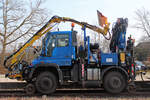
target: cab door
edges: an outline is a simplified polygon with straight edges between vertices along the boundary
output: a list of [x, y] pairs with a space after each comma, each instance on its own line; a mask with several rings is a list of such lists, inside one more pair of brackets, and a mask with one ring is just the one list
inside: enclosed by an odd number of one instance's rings
[[72, 51], [71, 46], [71, 45], [69, 41], [69, 34], [60, 34], [56, 35], [56, 47], [54, 49], [53, 53], [53, 57], [58, 58], [63, 58], [61, 59], [67, 58], [71, 58], [72, 54], [71, 49]]
[[71, 65], [72, 57], [72, 44], [70, 35], [66, 33], [67, 34], [55, 34], [50, 37], [54, 37], [51, 39], [51, 41], [48, 46], [48, 54], [50, 57], [49, 56], [49, 61], [54, 62], [52, 63], [56, 63], [60, 66], [69, 66]]

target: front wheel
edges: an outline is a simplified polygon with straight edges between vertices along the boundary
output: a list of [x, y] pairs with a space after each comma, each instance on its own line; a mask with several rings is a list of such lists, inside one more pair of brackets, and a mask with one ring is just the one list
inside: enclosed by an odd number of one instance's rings
[[108, 72], [104, 78], [104, 88], [107, 92], [112, 93], [120, 93], [121, 92], [126, 88], [127, 84], [126, 78], [123, 76], [124, 75], [119, 72], [111, 71], [113, 72]]
[[57, 84], [57, 80], [54, 74], [50, 72], [43, 72], [37, 77], [36, 84], [37, 91], [43, 94], [50, 94], [56, 91]]

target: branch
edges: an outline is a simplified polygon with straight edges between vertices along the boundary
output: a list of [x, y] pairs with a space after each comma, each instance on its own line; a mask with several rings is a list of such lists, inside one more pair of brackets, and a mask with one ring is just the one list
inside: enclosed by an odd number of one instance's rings
[[3, 41], [1, 37], [0, 40], [2, 44], [3, 42]]
[[[146, 16], [144, 19], [145, 19], [145, 23], [148, 29], [145, 30], [150, 30], [150, 25], [148, 20]], [[148, 31], [148, 36], [150, 36], [150, 33]]]
[[142, 29], [144, 30], [144, 28], [139, 26], [136, 26], [133, 28]]
[[34, 27], [30, 27], [26, 32], [15, 39], [5, 44], [6, 45], [10, 44], [14, 42], [22, 37], [30, 32], [30, 30]]
[[147, 29], [146, 28], [146, 27], [143, 21], [142, 22], [144, 29], [144, 30], [147, 34], [149, 38], [150, 36], [150, 35]]
[[12, 31], [8, 36], [7, 34], [7, 39], [9, 37], [20, 28], [24, 25], [27, 24], [29, 23], [27, 23], [25, 23], [29, 21], [30, 24], [30, 22], [31, 20], [34, 15], [34, 14], [38, 13], [39, 9], [33, 9], [35, 8], [31, 9], [31, 11], [29, 15], [21, 22], [19, 26]]
[[4, 34], [0, 33], [0, 36], [3, 36], [4, 38]]
[[[13, 23], [19, 21], [21, 18], [23, 18], [23, 16], [19, 16], [18, 18], [17, 16], [13, 16], [12, 18], [8, 19], [7, 22], [9, 24], [9, 23]], [[15, 17], [13, 18], [13, 17]]]
[[[7, 30], [9, 31], [5, 32], [8, 34], [6, 35], [5, 36], [9, 41], [4, 44], [7, 45], [8, 45], [14, 42], [22, 37], [26, 36], [26, 34], [31, 34], [28, 32], [31, 32], [34, 27], [37, 28], [43, 24], [44, 20], [48, 19], [46, 17], [45, 19], [42, 15], [46, 14], [44, 13], [44, 9], [42, 9], [40, 8], [42, 0], [37, 0], [37, 3], [33, 3], [36, 5], [34, 6], [32, 6], [32, 2], [29, 3], [31, 3], [31, 7], [29, 9], [25, 9], [24, 7], [24, 9], [28, 11], [29, 10], [31, 11], [25, 16], [19, 15], [21, 14], [19, 13], [18, 15], [17, 11], [18, 12], [22, 11], [21, 12], [23, 11], [21, 9], [20, 11], [20, 6], [22, 7], [21, 5], [19, 6], [15, 7], [17, 6], [9, 6], [11, 7], [8, 7], [12, 9], [7, 9], [7, 11], [15, 11], [16, 13], [11, 13], [13, 12], [9, 13], [7, 20], [7, 23], [9, 23], [7, 26]], [[42, 20], [38, 20], [41, 18], [43, 17], [43, 19]], [[20, 33], [20, 35], [16, 34], [19, 33]], [[9, 40], [10, 38], [12, 40]], [[28, 0], [30, 1], [32, 0]], [[25, 15], [24, 13], [23, 15]], [[11, 15], [12, 14], [14, 15]], [[13, 26], [14, 25], [16, 26]]]
[[143, 30], [148, 36], [149, 38], [150, 36], [150, 31], [149, 33], [150, 27], [150, 25], [148, 19], [149, 12], [144, 9], [139, 10], [139, 9], [134, 13], [136, 14], [138, 19], [137, 20], [138, 24], [137, 22], [135, 27]]
[[10, 36], [16, 31], [24, 25], [26, 21], [31, 15], [30, 13], [29, 16], [28, 16], [22, 21], [20, 25], [13, 30], [8, 36], [7, 34], [7, 38]]

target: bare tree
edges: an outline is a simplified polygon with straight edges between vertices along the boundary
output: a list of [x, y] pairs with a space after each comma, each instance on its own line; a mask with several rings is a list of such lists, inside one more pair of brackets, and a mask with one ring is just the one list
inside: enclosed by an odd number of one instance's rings
[[140, 9], [138, 9], [135, 11], [136, 17], [136, 21], [137, 21], [135, 25], [135, 27], [139, 29], [145, 33], [146, 33], [149, 38], [150, 36], [150, 11], [149, 11], [144, 8]]
[[137, 41], [140, 42], [150, 42], [150, 38], [148, 36], [144, 35]]
[[45, 8], [42, 8], [43, 1], [41, 0], [0, 0], [0, 36], [0, 44], [2, 45], [1, 58], [2, 56], [1, 61], [5, 60], [4, 59], [4, 55], [6, 51], [6, 47], [14, 43], [21, 38], [25, 38], [27, 36], [32, 34], [40, 27], [44, 24], [48, 17], [48, 13]]

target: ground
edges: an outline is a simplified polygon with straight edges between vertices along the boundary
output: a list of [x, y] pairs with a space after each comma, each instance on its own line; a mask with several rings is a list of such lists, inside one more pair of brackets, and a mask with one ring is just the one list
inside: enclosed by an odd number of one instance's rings
[[148, 97], [139, 97], [141, 98], [137, 97], [121, 97], [117, 98], [109, 97], [102, 98], [100, 97], [57, 97], [59, 98], [55, 97], [43, 97], [45, 96], [39, 98], [37, 97], [20, 97], [22, 98], [18, 97], [20, 98], [16, 97], [12, 97], [0, 98], [0, 100], [150, 100], [150, 98]]
[[[68, 95], [63, 96], [65, 95], [61, 96], [63, 95], [53, 96], [45, 96], [47, 95], [39, 96], [28, 97], [24, 96], [26, 97], [18, 96], [13, 96], [13, 95], [9, 97], [2, 96], [2, 98], [0, 95], [0, 100], [150, 100], [150, 95], [146, 96], [132, 96], [128, 95], [126, 96], [118, 95], [115, 97], [114, 95], [104, 96], [97, 94], [99, 95], [93, 95], [89, 96], [87, 95], [83, 95], [79, 93], [78, 95], [70, 95], [66, 96]], [[2, 73], [0, 76], [0, 82], [16, 82], [16, 80], [11, 80], [7, 78], [5, 78], [5, 77]], [[143, 76], [144, 80], [150, 80], [149, 78], [150, 78], [149, 74], [150, 75], [149, 73]], [[140, 75], [137, 75], [136, 80], [141, 80], [141, 79]]]

